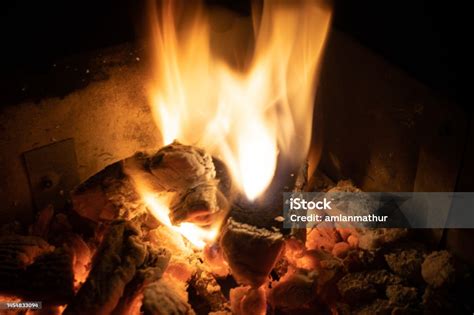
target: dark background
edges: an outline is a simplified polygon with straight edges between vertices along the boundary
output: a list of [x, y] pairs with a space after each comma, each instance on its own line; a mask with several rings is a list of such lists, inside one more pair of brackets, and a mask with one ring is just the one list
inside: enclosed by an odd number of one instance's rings
[[[354, 37], [360, 42], [441, 94], [455, 100], [464, 107], [471, 111], [466, 89], [462, 88], [462, 70], [467, 63], [464, 52], [465, 43], [471, 40], [467, 20], [462, 17], [468, 9], [455, 1], [401, 0], [368, 0], [364, 1], [336, 0], [334, 26]], [[25, 1], [2, 1], [0, 5], [1, 9], [0, 35], [1, 45], [1, 81], [3, 88], [27, 75], [37, 75], [48, 71], [55, 60], [80, 53], [131, 41], [138, 37], [137, 26], [143, 18], [142, 9], [144, 0], [107, 0], [97, 1], [87, 0], [75, 1], [54, 0], [46, 1], [23, 0]], [[245, 1], [213, 0], [206, 3], [228, 6], [244, 14], [249, 14], [249, 4]]]

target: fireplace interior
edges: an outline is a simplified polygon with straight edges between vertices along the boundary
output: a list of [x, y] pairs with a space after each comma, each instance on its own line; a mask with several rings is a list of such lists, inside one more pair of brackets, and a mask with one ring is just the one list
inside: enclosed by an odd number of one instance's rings
[[[472, 249], [472, 228], [360, 228], [321, 223], [310, 228], [285, 228], [282, 192], [469, 192], [474, 190], [472, 161], [474, 157], [473, 115], [459, 85], [456, 54], [442, 44], [453, 42], [455, 22], [438, 33], [438, 19], [445, 11], [416, 0], [409, 11], [403, 4], [380, 4], [370, 1], [359, 6], [343, 2], [296, 1], [291, 6], [277, 0], [274, 7], [259, 2], [205, 1], [202, 7], [181, 4], [174, 13], [172, 0], [162, 5], [129, 1], [5, 5], [4, 31], [12, 51], [3, 59], [2, 95], [0, 96], [0, 312], [7, 314], [472, 314], [474, 253]], [[272, 113], [280, 124], [268, 129], [278, 135], [278, 149], [267, 158], [270, 149], [258, 141], [265, 123], [255, 118], [253, 99], [263, 100], [266, 94], [279, 100], [281, 87], [265, 90], [257, 83], [276, 80], [284, 59], [297, 85], [309, 91], [295, 89], [289, 82], [287, 96], [291, 114], [293, 102], [307, 104], [295, 125], [286, 151], [280, 138], [290, 123], [279, 116], [283, 105]], [[206, 114], [212, 107], [197, 107], [222, 95], [228, 86], [220, 83], [229, 82], [234, 98], [222, 98], [236, 124], [230, 141], [220, 144], [223, 129], [214, 129], [205, 143], [192, 141], [204, 126], [214, 126]], [[257, 93], [242, 97], [248, 90], [228, 69], [255, 65], [245, 61], [253, 53], [257, 66], [269, 60], [273, 74], [256, 83]], [[286, 47], [304, 42], [302, 47], [312, 53], [314, 78], [299, 80], [305, 68], [290, 58], [285, 59]], [[212, 53], [201, 55], [199, 41], [181, 69], [179, 54], [167, 55], [207, 30]], [[287, 24], [296, 19], [299, 29], [284, 23], [274, 34], [290, 33], [259, 55], [259, 34], [271, 33], [279, 17]], [[150, 105], [150, 83], [179, 82], [160, 97], [174, 100], [157, 109]], [[175, 33], [177, 46], [168, 46], [174, 33], [166, 33], [165, 21], [172, 14], [189, 33]], [[242, 159], [227, 154], [242, 140], [253, 144]], [[187, 103], [177, 112], [192, 119], [174, 121], [173, 111], [183, 94]], [[189, 127], [167, 140], [167, 125]], [[192, 12], [203, 10], [210, 24], [203, 28]], [[213, 70], [196, 76], [200, 63], [209, 62]], [[158, 17], [150, 31], [147, 15]], [[218, 92], [199, 89], [206, 82]], [[182, 69], [193, 69], [187, 82]], [[150, 74], [156, 66], [162, 70], [157, 77]], [[263, 31], [254, 36], [252, 26]], [[214, 65], [213, 53], [221, 57]]]

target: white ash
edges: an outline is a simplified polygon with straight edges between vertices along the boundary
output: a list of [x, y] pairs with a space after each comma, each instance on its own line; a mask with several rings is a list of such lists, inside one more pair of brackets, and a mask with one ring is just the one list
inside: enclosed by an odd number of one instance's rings
[[454, 257], [447, 251], [438, 251], [434, 252], [427, 256], [422, 265], [421, 270], [423, 278], [426, 282], [434, 288], [438, 288], [445, 287], [449, 286], [453, 284], [455, 280], [456, 271], [454, 263]]
[[407, 237], [408, 233], [408, 229], [402, 228], [378, 228], [374, 229], [357, 229], [357, 231], [359, 242], [359, 247], [366, 250], [374, 250], [381, 247], [386, 244], [390, 244]]

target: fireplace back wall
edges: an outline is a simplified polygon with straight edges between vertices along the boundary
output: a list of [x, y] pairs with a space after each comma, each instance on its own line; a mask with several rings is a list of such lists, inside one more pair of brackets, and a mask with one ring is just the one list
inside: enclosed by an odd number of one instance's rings
[[[2, 221], [15, 218], [24, 221], [29, 221], [33, 218], [34, 208], [23, 154], [27, 151], [49, 145], [70, 138], [74, 139], [77, 162], [77, 173], [80, 181], [84, 180], [107, 165], [141, 150], [159, 148], [159, 133], [154, 124], [145, 97], [143, 75], [145, 65], [140, 60], [138, 53], [129, 44], [100, 52], [92, 58], [81, 56], [64, 62], [53, 67], [42, 83], [36, 84], [68, 85], [73, 91], [62, 97], [48, 97], [2, 107], [0, 117], [1, 134], [0, 147], [1, 152], [0, 175], [0, 197], [3, 202], [0, 217]], [[76, 84], [84, 79], [83, 87], [73, 90]], [[44, 156], [46, 164], [49, 156]], [[70, 80], [73, 75], [76, 79]]]

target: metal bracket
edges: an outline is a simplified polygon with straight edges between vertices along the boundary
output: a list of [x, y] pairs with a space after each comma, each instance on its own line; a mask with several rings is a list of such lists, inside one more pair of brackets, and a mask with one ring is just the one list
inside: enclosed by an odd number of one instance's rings
[[73, 139], [67, 139], [62, 141], [58, 142], [28, 151], [23, 154], [26, 166], [31, 191], [34, 203], [37, 209], [42, 209], [51, 204], [57, 209], [65, 207], [70, 192], [79, 182], [79, 178], [77, 170], [77, 162], [75, 148]]

